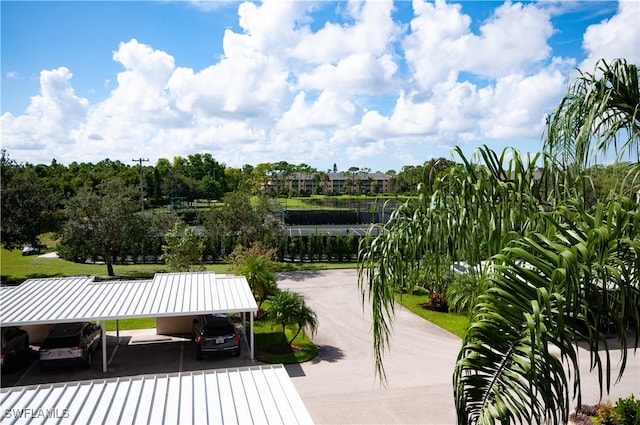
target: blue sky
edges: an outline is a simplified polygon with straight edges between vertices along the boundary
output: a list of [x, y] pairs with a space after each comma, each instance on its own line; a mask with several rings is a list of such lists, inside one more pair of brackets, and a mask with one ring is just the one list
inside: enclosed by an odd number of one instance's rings
[[510, 145], [524, 154], [540, 150], [544, 118], [558, 104], [577, 68], [591, 72], [597, 59], [623, 57], [634, 63], [640, 63], [640, 3], [636, 1], [556, 1], [522, 2], [482, 1], [320, 2], [272, 0], [258, 3], [167, 1], [57, 2], [1, 1], [1, 108], [2, 146], [14, 160], [33, 163], [97, 162], [106, 158], [128, 162], [133, 158], [169, 158], [207, 152], [231, 167], [277, 161], [308, 164], [321, 170], [359, 166], [381, 171], [415, 165], [436, 157], [451, 158], [451, 148], [459, 145], [467, 155], [483, 143], [498, 150]]

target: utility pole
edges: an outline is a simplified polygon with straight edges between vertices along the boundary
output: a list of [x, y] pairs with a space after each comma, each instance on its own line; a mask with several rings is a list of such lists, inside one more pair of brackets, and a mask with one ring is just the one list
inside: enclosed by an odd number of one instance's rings
[[144, 212], [144, 200], [143, 179], [143, 173], [142, 162], [149, 162], [149, 158], [139, 158], [137, 159], [132, 159], [133, 162], [138, 162], [139, 166], [140, 182], [141, 206], [141, 212]]

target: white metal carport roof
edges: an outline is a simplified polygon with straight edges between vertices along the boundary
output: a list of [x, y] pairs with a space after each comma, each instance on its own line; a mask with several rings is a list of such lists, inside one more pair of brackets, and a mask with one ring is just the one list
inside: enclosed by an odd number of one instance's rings
[[226, 370], [211, 370], [198, 372], [137, 376], [77, 382], [58, 383], [24, 387], [4, 388], [0, 390], [0, 407], [5, 423], [25, 423], [31, 421], [42, 423], [165, 424], [309, 424], [313, 422], [283, 365], [272, 365]]
[[239, 276], [217, 275], [211, 272], [201, 273], [157, 273], [152, 280], [114, 281], [95, 282], [93, 277], [81, 276], [62, 278], [30, 279], [9, 291], [3, 291], [0, 301], [0, 321], [4, 326], [50, 323], [60, 323], [87, 320], [107, 320], [133, 318], [186, 315], [206, 313], [257, 312], [258, 307], [245, 277]]
[[[83, 276], [60, 278], [30, 279], [11, 289], [2, 291], [0, 301], [0, 322], [4, 326], [16, 326], [84, 321], [97, 321], [166, 316], [180, 316], [213, 313], [247, 312], [254, 313], [259, 310], [245, 276], [216, 275], [213, 271], [192, 273], [157, 273], [152, 280], [112, 281], [96, 282], [93, 277]], [[253, 333], [253, 314], [249, 314], [251, 323], [250, 346], [252, 359], [254, 354]], [[106, 372], [106, 350], [103, 348], [103, 368]], [[103, 331], [103, 345], [107, 337]]]

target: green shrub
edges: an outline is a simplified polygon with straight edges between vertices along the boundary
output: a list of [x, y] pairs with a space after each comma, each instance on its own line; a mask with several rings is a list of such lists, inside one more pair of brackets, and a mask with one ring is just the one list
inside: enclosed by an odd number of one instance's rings
[[627, 398], [621, 398], [616, 402], [615, 409], [616, 413], [619, 415], [620, 420], [619, 424], [624, 425], [640, 425], [640, 400], [635, 400], [633, 394]]
[[598, 409], [598, 413], [596, 419], [600, 425], [618, 425], [620, 421], [620, 417], [616, 411], [614, 406], [610, 403], [604, 403], [599, 405]]

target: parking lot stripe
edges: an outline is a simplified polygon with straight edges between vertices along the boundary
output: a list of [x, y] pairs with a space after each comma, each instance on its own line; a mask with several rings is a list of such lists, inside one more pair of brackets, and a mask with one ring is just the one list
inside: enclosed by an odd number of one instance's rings
[[114, 357], [119, 347], [119, 345], [116, 345], [109, 358], [109, 361], [107, 362], [107, 366], [110, 366]]

